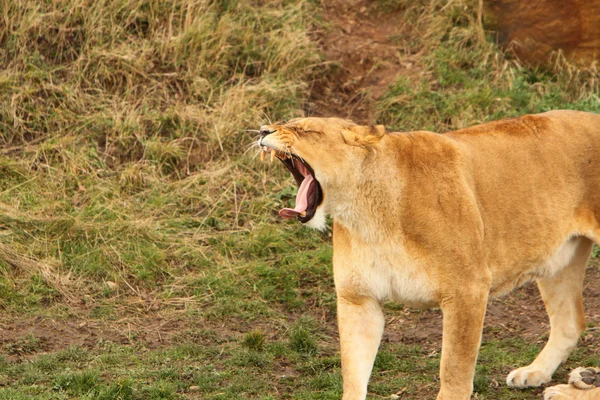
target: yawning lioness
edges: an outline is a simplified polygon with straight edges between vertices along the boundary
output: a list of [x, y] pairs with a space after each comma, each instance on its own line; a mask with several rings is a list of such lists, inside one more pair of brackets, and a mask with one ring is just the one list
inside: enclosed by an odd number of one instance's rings
[[532, 364], [513, 370], [506, 379], [509, 386], [520, 388], [538, 386], [550, 381], [555, 369], [569, 356], [585, 326], [582, 299], [583, 274], [594, 243], [600, 238], [600, 115], [571, 111], [554, 111], [494, 122], [443, 134], [428, 132], [386, 132], [383, 126], [360, 126], [346, 120], [331, 118], [305, 118], [261, 127], [259, 145], [266, 152], [281, 159], [299, 184], [295, 207], [283, 209], [280, 214], [317, 228], [324, 228], [326, 213], [333, 217], [334, 272], [340, 336], [344, 399], [363, 399], [384, 326], [380, 302], [389, 299], [404, 303], [441, 307], [443, 314], [443, 339], [438, 400], [469, 399], [488, 297], [501, 295], [529, 281], [536, 280], [550, 318], [551, 330], [548, 343]]

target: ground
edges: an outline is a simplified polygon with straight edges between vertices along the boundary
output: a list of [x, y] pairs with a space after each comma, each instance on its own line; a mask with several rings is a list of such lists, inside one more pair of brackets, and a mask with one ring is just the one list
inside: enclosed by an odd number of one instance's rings
[[[149, 308], [141, 300], [138, 309], [129, 311], [122, 320], [103, 324], [86, 318], [73, 317], [61, 320], [41, 316], [22, 318], [16, 316], [0, 323], [0, 347], [13, 349], [8, 359], [26, 359], [41, 353], [51, 353], [73, 346], [92, 348], [102, 341], [110, 341], [121, 344], [136, 344], [151, 349], [170, 345], [182, 332], [199, 326], [197, 321], [173, 309], [162, 310]], [[544, 345], [549, 329], [548, 319], [540, 296], [535, 284], [528, 284], [505, 297], [492, 300], [488, 306], [484, 329], [484, 341], [494, 339], [498, 340], [519, 337], [531, 342]], [[393, 309], [388, 311], [383, 342], [399, 342], [423, 346], [434, 352], [441, 348], [442, 331], [441, 326], [442, 318], [440, 310], [417, 310], [409, 308]], [[600, 306], [600, 271], [596, 263], [588, 269], [585, 282], [584, 303], [588, 325], [593, 327], [600, 326], [600, 314], [596, 313]], [[207, 321], [201, 329], [215, 329], [225, 337], [235, 338], [257, 327], [250, 323], [227, 328], [219, 325], [213, 326]], [[581, 346], [591, 353], [599, 353], [600, 347], [598, 329], [592, 328], [582, 338]], [[337, 329], [334, 315], [322, 314], [321, 321], [328, 329], [328, 336], [335, 338]], [[19, 347], [19, 342], [28, 335], [36, 337], [39, 341], [33, 353]], [[83, 314], [87, 314], [85, 309], [75, 308]], [[312, 309], [315, 315], [319, 314], [319, 309]], [[298, 317], [291, 313], [290, 319]], [[335, 340], [330, 346], [336, 347]]]
[[[104, 261], [118, 272], [98, 276], [82, 273], [93, 292], [77, 291], [78, 297], [64, 296], [20, 272], [4, 259], [10, 272], [2, 293], [27, 286], [28, 293], [15, 307], [8, 305], [0, 317], [0, 399], [95, 398], [117, 399], [192, 398], [286, 398], [305, 399], [340, 398], [341, 382], [331, 265], [330, 235], [310, 231], [278, 220], [274, 206], [293, 197], [294, 185], [273, 183], [283, 176], [274, 168], [214, 157], [238, 139], [217, 136], [217, 140], [190, 145], [182, 177], [172, 178], [177, 151], [157, 155], [160, 165], [143, 158], [117, 180], [132, 195], [121, 203], [76, 218], [60, 220], [61, 204], [49, 207], [48, 218], [34, 219], [39, 236], [51, 235], [60, 223], [69, 224], [63, 237], [75, 242], [90, 234], [109, 254]], [[391, 119], [394, 125], [442, 130], [491, 118], [553, 107], [547, 96], [562, 105], [562, 98], [554, 93], [555, 77], [545, 79], [539, 71], [529, 72], [509, 89], [483, 90], [468, 98], [471, 86], [488, 85], [483, 76], [503, 77], [485, 69], [491, 65], [502, 71], [512, 68], [497, 52], [479, 66], [461, 52], [475, 47], [466, 33], [457, 49], [440, 46], [438, 52], [455, 52], [458, 57], [427, 67], [424, 57], [425, 47], [414, 40], [424, 27], [422, 18], [408, 19], [408, 2], [333, 1], [320, 3], [308, 37], [318, 45], [324, 59], [316, 76], [311, 76], [308, 99], [299, 107], [305, 115], [340, 116], [365, 124]], [[503, 380], [514, 367], [530, 362], [546, 341], [549, 327], [542, 301], [534, 284], [529, 284], [502, 298], [489, 302], [475, 385], [477, 399], [538, 399], [543, 389], [519, 391], [507, 388]], [[369, 390], [372, 398], [428, 399], [435, 397], [441, 344], [441, 314], [439, 310], [417, 310], [390, 303], [385, 305], [386, 329]], [[568, 370], [580, 365], [600, 365], [600, 272], [598, 259], [591, 262], [586, 278], [584, 296], [588, 327], [571, 359], [559, 369], [554, 382], [565, 382]], [[155, 69], [144, 57], [152, 52], [140, 52], [140, 65], [126, 64], [134, 76], [169, 81], [177, 94], [203, 96], [205, 81], [195, 79], [188, 89], [180, 75]], [[148, 155], [163, 142], [156, 137], [126, 153], [118, 150], [131, 144], [108, 136], [96, 140], [109, 156], [105, 175], [121, 173], [119, 162], [135, 161], [136, 153]], [[26, 162], [27, 172], [43, 169], [42, 161], [55, 157], [58, 164], [78, 160], [68, 141], [36, 148], [45, 137], [27, 142], [35, 154], [35, 162]], [[138, 209], [117, 234], [109, 237], [104, 225], [94, 225], [96, 213], [128, 214], [127, 202], [150, 204], [145, 210], [159, 221], [138, 219]], [[0, 235], [28, 225], [28, 214], [17, 209], [31, 197], [26, 192], [12, 208], [0, 209]], [[101, 191], [77, 175], [72, 204], [76, 211], [100, 198], [113, 199], [113, 193]], [[176, 102], [173, 113], [157, 116], [159, 130], [188, 118], [200, 125], [219, 112], [198, 115]], [[218, 182], [210, 187], [212, 178], [240, 172], [226, 162], [252, 171], [233, 184]], [[142, 238], [142, 246], [130, 251], [119, 247], [122, 235]], [[221, 113], [217, 128], [236, 118], [248, 104]], [[128, 26], [131, 31], [149, 29], [139, 9]], [[135, 125], [115, 117], [126, 132], [138, 132], [151, 117]], [[99, 51], [101, 62], [125, 63], [126, 57]], [[8, 188], [0, 187], [2, 208], [12, 187], [28, 187], [29, 177]], [[70, 254], [76, 260], [94, 261], [84, 245]], [[210, 193], [207, 203], [183, 192], [182, 187]], [[181, 249], [154, 257], [153, 238], [166, 248]], [[135, 262], [141, 258], [157, 262], [159, 272]], [[181, 234], [181, 242], [160, 236], [169, 229]], [[0, 155], [16, 156], [19, 146], [5, 148]], [[519, 103], [539, 94], [539, 104]], [[154, 187], [158, 177], [176, 181]], [[104, 70], [86, 79], [102, 81]], [[130, 81], [115, 74], [109, 83]], [[265, 18], [282, 15], [276, 6]], [[169, 285], [152, 285], [152, 279], [169, 281]], [[394, 106], [415, 103], [394, 114]], [[258, 72], [244, 70], [252, 83]], [[461, 25], [462, 7], [454, 19]], [[261, 198], [251, 191], [260, 185]], [[121, 118], [120, 103], [113, 111]], [[422, 87], [409, 86], [424, 79]], [[233, 75], [227, 79], [235, 83], [239, 76]], [[23, 125], [27, 115], [14, 123]], [[424, 122], [422, 115], [436, 115]], [[57, 90], [53, 83], [44, 90]], [[223, 27], [210, 25], [211, 32]], [[100, 173], [92, 181], [106, 178]], [[150, 230], [147, 237], [137, 231]]]

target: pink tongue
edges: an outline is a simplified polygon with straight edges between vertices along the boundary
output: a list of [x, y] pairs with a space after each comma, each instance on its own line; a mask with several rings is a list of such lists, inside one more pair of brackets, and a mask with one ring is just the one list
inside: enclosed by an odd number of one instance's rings
[[312, 175], [308, 174], [304, 179], [301, 184], [298, 191], [296, 199], [296, 204], [294, 209], [288, 208], [281, 209], [279, 213], [283, 218], [293, 218], [299, 215], [304, 211], [306, 211], [308, 199], [308, 190], [311, 184], [314, 180]]

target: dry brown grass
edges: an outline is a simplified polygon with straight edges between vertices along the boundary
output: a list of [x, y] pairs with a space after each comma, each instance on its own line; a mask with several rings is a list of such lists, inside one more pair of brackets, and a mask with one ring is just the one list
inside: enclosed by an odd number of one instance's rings
[[27, 290], [27, 276], [41, 276], [44, 283], [68, 300], [83, 288], [102, 295], [105, 281], [130, 281], [132, 286], [151, 287], [173, 281], [178, 273], [215, 253], [199, 238], [214, 237], [215, 230], [236, 231], [246, 229], [258, 215], [255, 205], [247, 205], [257, 194], [253, 180], [262, 173], [251, 167], [252, 153], [244, 155], [254, 135], [245, 129], [256, 127], [267, 114], [279, 118], [300, 114], [308, 80], [321, 61], [307, 34], [309, 4], [303, 1], [291, 3], [273, 1], [258, 5], [250, 1], [172, 0], [102, 1], [83, 0], [0, 2], [0, 89], [0, 173], [0, 220], [2, 252], [2, 275], [7, 282], [18, 274], [22, 277], [8, 292]]

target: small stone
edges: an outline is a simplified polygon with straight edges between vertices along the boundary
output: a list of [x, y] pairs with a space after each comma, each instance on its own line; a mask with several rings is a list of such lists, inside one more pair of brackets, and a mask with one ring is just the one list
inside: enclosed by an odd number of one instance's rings
[[198, 386], [190, 386], [189, 389], [189, 391], [193, 391], [193, 392], [201, 390], [200, 389], [200, 387]]

